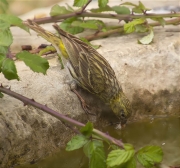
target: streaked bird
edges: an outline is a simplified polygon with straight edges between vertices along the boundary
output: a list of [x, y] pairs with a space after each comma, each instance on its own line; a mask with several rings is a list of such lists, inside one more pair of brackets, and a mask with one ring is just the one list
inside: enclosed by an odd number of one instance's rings
[[80, 87], [96, 95], [102, 99], [105, 103], [110, 105], [111, 108], [114, 113], [119, 119], [122, 125], [125, 124], [132, 111], [132, 109], [129, 101], [123, 92], [123, 91], [116, 78], [114, 70], [112, 68], [105, 58], [99, 54], [96, 50], [73, 35], [70, 34], [61, 29], [56, 23], [52, 26], [58, 31], [59, 37], [52, 33], [47, 31], [34, 22], [29, 20], [24, 24], [32, 29], [45, 39], [51, 43], [55, 47], [58, 52], [62, 54], [63, 59], [65, 59], [67, 63], [67, 67], [71, 75]]

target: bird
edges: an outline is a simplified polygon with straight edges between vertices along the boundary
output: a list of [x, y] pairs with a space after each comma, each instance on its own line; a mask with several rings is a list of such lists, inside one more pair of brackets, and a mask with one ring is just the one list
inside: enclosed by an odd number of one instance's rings
[[104, 103], [109, 105], [115, 115], [119, 120], [122, 125], [125, 125], [132, 112], [132, 108], [130, 102], [124, 93], [117, 79], [114, 71], [106, 59], [94, 49], [94, 48], [87, 44], [77, 37], [63, 30], [56, 24], [53, 25], [57, 32], [59, 36], [48, 31], [43, 28], [33, 21], [28, 19], [24, 24], [36, 32], [42, 37], [48, 41], [56, 48], [57, 52], [61, 53], [62, 57], [66, 62], [66, 66], [70, 73], [73, 79], [77, 84], [77, 85], [102, 99]]

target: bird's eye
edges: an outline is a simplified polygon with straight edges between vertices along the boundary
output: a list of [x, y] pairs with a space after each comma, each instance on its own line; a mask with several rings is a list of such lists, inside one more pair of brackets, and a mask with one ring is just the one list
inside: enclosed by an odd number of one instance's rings
[[125, 118], [125, 114], [122, 113], [121, 116], [123, 118]]

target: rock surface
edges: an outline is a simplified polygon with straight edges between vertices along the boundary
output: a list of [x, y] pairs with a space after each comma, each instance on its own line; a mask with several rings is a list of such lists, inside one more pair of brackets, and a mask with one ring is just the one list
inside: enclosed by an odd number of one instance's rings
[[[137, 44], [137, 40], [143, 35], [135, 34], [106, 38], [93, 41], [93, 44], [97, 44], [103, 46], [97, 50], [109, 61], [114, 70], [119, 81], [125, 93], [131, 102], [134, 110], [130, 120], [138, 120], [148, 117], [152, 117], [168, 115], [180, 115], [180, 32], [166, 32], [168, 28], [155, 28], [155, 37], [152, 45], [143, 45]], [[5, 94], [4, 99], [0, 99], [0, 167], [9, 167], [16, 164], [26, 162], [33, 162], [53, 152], [63, 146], [72, 135], [74, 133], [60, 121], [41, 111], [29, 106], [23, 106], [23, 103]], [[94, 122], [96, 126], [100, 128], [105, 126], [109, 122], [107, 117], [98, 117], [86, 116], [76, 95], [71, 92], [67, 82], [69, 78], [69, 73], [65, 70], [61, 70], [56, 57], [48, 58], [51, 66], [46, 75], [34, 73], [20, 61], [16, 61], [20, 81], [8, 81], [0, 73], [0, 80], [3, 86], [11, 86], [11, 90], [16, 92], [43, 104], [47, 104], [47, 106], [81, 122], [86, 123], [89, 119]], [[19, 31], [15, 34], [14, 48], [23, 44], [32, 44], [35, 46], [45, 42], [42, 38], [35, 36], [30, 37], [28, 34]], [[106, 114], [105, 116], [112, 113], [109, 109], [100, 107], [104, 106], [101, 101], [86, 92], [80, 90], [81, 94], [85, 96], [87, 103], [91, 105], [91, 110], [99, 114]]]

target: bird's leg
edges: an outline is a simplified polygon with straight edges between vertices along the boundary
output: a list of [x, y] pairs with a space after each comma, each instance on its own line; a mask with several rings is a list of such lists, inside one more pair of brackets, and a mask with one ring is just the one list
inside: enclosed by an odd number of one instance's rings
[[82, 107], [86, 114], [95, 115], [97, 114], [95, 114], [90, 112], [89, 109], [90, 109], [89, 106], [81, 96], [76, 89], [77, 89], [77, 85], [74, 80], [72, 83], [71, 81], [70, 87], [71, 91], [75, 93], [81, 102]]

